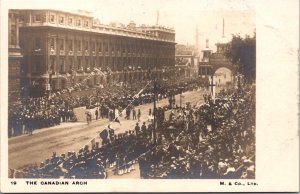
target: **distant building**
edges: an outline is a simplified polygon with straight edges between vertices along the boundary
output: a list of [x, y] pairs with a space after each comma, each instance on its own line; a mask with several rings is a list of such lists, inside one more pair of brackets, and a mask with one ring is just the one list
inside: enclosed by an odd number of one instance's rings
[[183, 78], [192, 78], [197, 77], [198, 71], [198, 65], [199, 58], [197, 54], [197, 48], [193, 45], [188, 45], [178, 44], [176, 46], [175, 65], [177, 72], [178, 75]]
[[[90, 87], [105, 83], [109, 84], [121, 82], [125, 82], [129, 83], [144, 80], [145, 76], [148, 76], [149, 70], [154, 72], [160, 77], [174, 72], [175, 64], [175, 30], [159, 26], [138, 26], [132, 21], [127, 27], [116, 22], [109, 25], [100, 24], [99, 20], [92, 17], [90, 13], [82, 11], [75, 13], [53, 10], [10, 10], [9, 13], [18, 13], [19, 17], [18, 21], [19, 31], [19, 43], [23, 56], [23, 60], [22, 65], [24, 70], [21, 74], [25, 89], [31, 94], [43, 95], [48, 91], [55, 91], [62, 90], [75, 85], [81, 82], [92, 74], [91, 78], [87, 80], [86, 85]], [[105, 73], [106, 76], [91, 73], [96, 69]]]

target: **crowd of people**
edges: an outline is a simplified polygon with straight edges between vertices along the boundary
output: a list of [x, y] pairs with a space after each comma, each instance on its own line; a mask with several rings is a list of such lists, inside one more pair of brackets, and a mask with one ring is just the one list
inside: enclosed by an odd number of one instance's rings
[[[151, 134], [147, 129], [136, 133], [134, 130], [129, 130], [124, 133], [114, 134], [114, 129], [105, 129], [100, 132], [101, 141], [97, 141], [90, 145], [86, 145], [76, 153], [71, 151], [65, 154], [58, 156], [54, 152], [51, 158], [47, 159], [38, 165], [32, 165], [20, 171], [15, 170], [11, 170], [10, 177], [19, 178], [65, 178], [88, 179], [104, 179], [109, 177], [107, 171], [110, 170], [115, 174], [121, 174], [128, 173], [132, 170], [134, 170], [133, 165], [137, 160], [140, 155], [145, 153], [153, 147], [151, 143]], [[147, 134], [148, 135], [142, 135], [140, 134]]]
[[32, 135], [33, 130], [58, 125], [62, 122], [66, 122], [77, 121], [73, 111], [72, 107], [67, 104], [67, 103], [50, 100], [46, 97], [40, 97], [38, 98], [22, 98], [20, 103], [9, 106], [8, 125], [8, 137], [15, 136], [26, 133]]
[[[58, 125], [62, 122], [76, 122], [77, 120], [76, 116], [74, 113], [74, 108], [83, 107], [90, 109], [95, 107], [99, 107], [99, 118], [111, 118], [112, 112], [111, 114], [110, 110], [120, 109], [119, 110], [126, 108], [130, 103], [134, 106], [152, 102], [153, 100], [153, 90], [152, 85], [146, 82], [142, 82], [140, 83], [132, 83], [134, 84], [120, 86], [114, 85], [107, 86], [103, 88], [98, 88], [94, 94], [86, 95], [76, 95], [70, 94], [69, 96], [61, 95], [63, 96], [57, 95], [50, 98], [46, 96], [36, 98], [26, 97], [20, 99], [19, 103], [10, 105], [8, 111], [8, 136], [10, 137], [22, 134], [32, 134], [33, 131], [37, 129]], [[197, 86], [197, 80], [189, 80], [185, 81], [175, 80], [171, 81], [169, 80], [161, 82], [157, 92], [158, 94], [157, 99], [161, 100], [162, 99], [180, 92], [177, 86], [185, 86], [185, 90], [188, 90]], [[142, 88], [146, 85], [146, 88]], [[141, 89], [144, 89], [141, 93]], [[131, 106], [129, 106], [131, 112]]]
[[208, 101], [199, 108], [185, 109], [179, 109], [178, 112], [183, 112], [175, 117], [170, 115], [171, 119], [162, 127], [156, 148], [147, 155], [140, 158], [141, 178], [167, 178], [171, 179], [186, 178], [204, 179], [217, 178], [244, 178], [248, 179], [255, 178], [255, 88], [247, 88], [241, 93], [221, 92], [218, 98], [214, 103], [212, 99]]
[[[214, 102], [209, 95], [200, 107], [192, 106], [188, 104], [184, 107], [174, 107], [171, 102], [169, 106], [159, 108], [156, 112], [160, 114], [157, 121], [156, 139], [153, 134], [153, 124], [139, 126], [139, 122], [132, 130], [117, 134], [109, 127], [101, 131], [99, 135], [101, 140], [83, 148], [78, 152], [69, 152], [58, 157], [54, 152], [52, 157], [39, 165], [32, 166], [19, 171], [13, 171], [11, 176], [18, 178], [57, 178], [61, 177], [68, 178], [108, 178], [108, 170], [120, 175], [134, 170], [134, 163], [138, 162], [140, 170], [140, 177], [144, 179], [181, 179], [242, 178], [248, 179], [255, 178], [255, 86], [246, 86], [239, 92], [227, 90], [219, 93]], [[167, 90], [167, 95], [179, 93], [182, 87], [177, 86], [175, 91]], [[110, 98], [103, 98], [108, 106], [116, 106]], [[143, 94], [147, 97], [147, 88]], [[168, 112], [169, 116], [164, 115]], [[138, 104], [144, 101], [140, 100]], [[123, 107], [127, 106], [125, 102]]]

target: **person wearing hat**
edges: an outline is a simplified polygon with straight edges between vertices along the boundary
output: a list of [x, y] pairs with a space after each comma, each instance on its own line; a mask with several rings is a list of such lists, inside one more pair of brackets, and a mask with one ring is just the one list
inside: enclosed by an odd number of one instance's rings
[[140, 128], [139, 123], [136, 123], [136, 125], [134, 129], [136, 133], [136, 136], [138, 136], [140, 131]]
[[138, 122], [140, 122], [141, 113], [140, 109], [138, 109], [137, 118], [138, 118]]
[[134, 107], [132, 109], [132, 119], [135, 120], [137, 119], [136, 115], [136, 111]]
[[102, 140], [102, 145], [104, 145], [108, 143], [108, 133], [107, 129], [103, 129], [100, 133], [101, 134], [99, 134]]
[[115, 133], [113, 128], [111, 126], [111, 122], [108, 126], [108, 127], [109, 132], [108, 130], [109, 134], [110, 139], [113, 139]]
[[170, 167], [171, 167], [170, 171], [167, 175], [167, 178], [170, 179], [177, 179], [181, 177], [179, 177], [180, 173], [177, 168], [176, 164], [172, 163]]
[[218, 168], [218, 174], [221, 176], [223, 176], [227, 169], [227, 165], [225, 161], [221, 158], [219, 159]]
[[141, 127], [141, 131], [144, 133], [145, 133], [147, 129], [146, 124], [144, 121]]
[[98, 120], [99, 112], [98, 113], [98, 108], [96, 108], [95, 112], [96, 120]]
[[189, 159], [190, 167], [190, 178], [195, 179], [200, 178], [201, 164], [198, 156], [194, 156]]
[[125, 119], [127, 120], [131, 119], [130, 118], [131, 109], [128, 107], [130, 106], [126, 107], [126, 115]]

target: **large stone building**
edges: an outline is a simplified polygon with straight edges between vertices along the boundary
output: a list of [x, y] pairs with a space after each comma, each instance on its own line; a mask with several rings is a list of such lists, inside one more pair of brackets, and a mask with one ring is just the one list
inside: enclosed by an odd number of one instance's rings
[[9, 18], [8, 27], [9, 36], [8, 39], [8, 96], [9, 102], [15, 102], [20, 97], [21, 93], [21, 86], [20, 82], [21, 82], [20, 78], [21, 70], [21, 63], [22, 57], [21, 50], [19, 46], [19, 17], [18, 12], [14, 11], [10, 11], [9, 13], [8, 20]]
[[[175, 30], [159, 26], [136, 26], [135, 22], [131, 22], [126, 26], [118, 25], [114, 23], [107, 25], [100, 24], [99, 20], [94, 18], [87, 13], [83, 12], [73, 13], [54, 10], [10, 10], [10, 12], [17, 11], [20, 16], [19, 23], [20, 46], [22, 50], [24, 73], [21, 74], [24, 86], [31, 93], [42, 94], [50, 90], [55, 91], [65, 89], [73, 86], [90, 76], [86, 83], [90, 88], [102, 83], [136, 82], [144, 79], [150, 71], [155, 72], [158, 77], [168, 74], [174, 71], [175, 61]], [[95, 69], [99, 70], [103, 74], [93, 73]]]

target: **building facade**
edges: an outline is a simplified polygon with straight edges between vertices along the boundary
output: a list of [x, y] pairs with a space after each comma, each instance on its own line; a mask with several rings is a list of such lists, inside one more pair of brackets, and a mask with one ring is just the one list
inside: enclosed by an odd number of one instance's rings
[[176, 45], [175, 64], [177, 75], [181, 77], [182, 78], [196, 78], [198, 74], [198, 67], [199, 57], [197, 51], [197, 47], [192, 45], [187, 45], [180, 44]]
[[[107, 25], [100, 24], [99, 20], [92, 17], [87, 13], [77, 13], [65, 12], [54, 10], [18, 10], [21, 19], [19, 21], [20, 46], [24, 56], [23, 60], [24, 72], [22, 75], [27, 89], [34, 93], [44, 93], [47, 91], [56, 91], [65, 89], [80, 83], [87, 77], [92, 77], [85, 83], [90, 87], [105, 83], [110, 84], [121, 82], [125, 82], [130, 83], [144, 80], [150, 71], [155, 72], [158, 77], [164, 76], [166, 74], [171, 74], [175, 67], [175, 30], [158, 26], [136, 26], [135, 22], [130, 22], [127, 26]], [[93, 74], [95, 69], [105, 73], [106, 77], [101, 74]]]
[[8, 95], [9, 103], [11, 103], [17, 101], [21, 94], [21, 76], [20, 78], [21, 71], [21, 67], [22, 57], [21, 50], [19, 44], [19, 16], [18, 12], [14, 11], [10, 11], [9, 13], [8, 20], [8, 35], [9, 33], [8, 42]]

